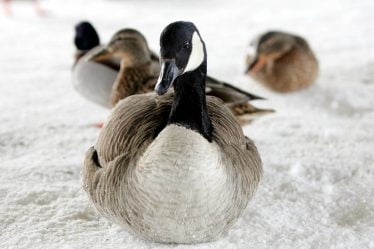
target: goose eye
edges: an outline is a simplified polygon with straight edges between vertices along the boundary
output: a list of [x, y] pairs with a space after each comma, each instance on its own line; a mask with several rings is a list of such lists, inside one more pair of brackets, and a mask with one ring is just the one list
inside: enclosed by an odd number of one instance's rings
[[189, 49], [190, 48], [190, 44], [187, 42], [183, 44], [182, 48], [185, 49]]

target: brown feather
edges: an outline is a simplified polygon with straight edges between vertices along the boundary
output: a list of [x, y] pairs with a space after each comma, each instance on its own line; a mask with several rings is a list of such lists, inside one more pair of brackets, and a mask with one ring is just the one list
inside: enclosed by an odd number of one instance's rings
[[[86, 155], [84, 167], [82, 174], [84, 188], [99, 212], [118, 224], [128, 226], [136, 233], [148, 239], [165, 242], [165, 238], [155, 238], [152, 234], [152, 228], [148, 226], [142, 214], [149, 203], [157, 203], [153, 196], [147, 196], [147, 200], [139, 199], [141, 195], [137, 194], [138, 190], [133, 187], [132, 182], [136, 180], [133, 173], [139, 159], [161, 130], [166, 126], [173, 99], [173, 92], [162, 96], [157, 96], [153, 93], [138, 95], [133, 95], [119, 102], [99, 135], [95, 148], [90, 148]], [[214, 97], [207, 97], [207, 108], [213, 127], [213, 140], [221, 149], [221, 159], [224, 163], [229, 181], [235, 188], [235, 194], [232, 198], [232, 206], [222, 214], [222, 219], [215, 221], [220, 228], [219, 233], [211, 234], [207, 231], [205, 241], [214, 239], [226, 231], [243, 211], [258, 185], [262, 174], [262, 165], [260, 157], [254, 143], [244, 135], [241, 128], [230, 111], [223, 105], [222, 101]]]
[[[288, 43], [291, 47], [290, 51], [283, 53], [279, 50], [280, 56], [273, 60], [268, 60], [261, 70], [250, 74], [253, 78], [261, 83], [273, 91], [285, 93], [303, 89], [313, 84], [317, 79], [319, 67], [317, 58], [316, 57], [306, 41], [306, 40], [298, 36], [281, 32], [275, 32], [273, 36], [277, 36], [266, 41], [269, 42], [273, 42], [276, 38], [280, 43], [284, 38], [283, 42]], [[249, 56], [246, 63], [250, 63], [253, 59]], [[257, 45], [261, 46], [262, 44]]]

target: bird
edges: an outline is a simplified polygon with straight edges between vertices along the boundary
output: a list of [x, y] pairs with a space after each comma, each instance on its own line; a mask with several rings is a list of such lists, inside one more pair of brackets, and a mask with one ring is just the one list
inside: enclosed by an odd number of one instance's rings
[[154, 92], [133, 95], [119, 102], [114, 109], [100, 133], [96, 144], [87, 151], [82, 172], [83, 187], [92, 203], [99, 213], [111, 221], [122, 226], [132, 233], [144, 239], [158, 242], [190, 244], [216, 240], [225, 235], [242, 213], [258, 187], [262, 174], [262, 161], [254, 142], [245, 136], [239, 124], [232, 113], [219, 98], [205, 95], [205, 82], [207, 71], [207, 53], [205, 44], [196, 26], [192, 22], [178, 21], [167, 25], [160, 35], [161, 59], [161, 71]]
[[72, 82], [75, 90], [85, 98], [90, 101], [106, 108], [111, 108], [109, 97], [112, 91], [112, 86], [117, 76], [120, 65], [120, 59], [116, 58], [109, 58], [98, 63], [89, 61], [89, 58], [103, 49], [104, 45], [101, 45], [99, 36], [93, 25], [87, 21], [80, 21], [75, 27], [75, 31], [74, 44], [76, 48], [72, 70]]
[[303, 89], [315, 83], [318, 75], [319, 68], [317, 58], [305, 39], [297, 35], [292, 34], [280, 31], [268, 31], [255, 38], [250, 44], [249, 50], [252, 51], [247, 54], [246, 61], [247, 68], [246, 73], [262, 84], [266, 87], [276, 92], [283, 93], [291, 92]]
[[75, 26], [75, 30], [74, 45], [75, 45], [77, 49], [75, 55], [75, 63], [90, 50], [100, 45], [100, 39], [98, 34], [96, 30], [90, 22], [86, 21], [82, 21]]
[[[79, 54], [85, 53], [83, 57], [77, 58], [76, 65], [73, 70], [73, 81], [76, 89], [84, 96], [88, 99], [105, 107], [112, 108], [121, 100], [134, 94], [144, 93], [153, 91], [156, 82], [161, 69], [158, 55], [150, 49], [144, 35], [135, 29], [127, 28], [120, 30], [113, 35], [109, 43], [104, 46], [95, 46], [93, 51], [88, 51], [80, 49], [83, 46], [77, 46]], [[252, 105], [249, 101], [263, 99], [263, 98], [235, 87], [230, 84], [208, 76], [207, 79], [207, 94], [219, 97], [229, 106], [243, 125], [249, 123], [258, 116], [273, 112], [275, 111], [271, 109], [261, 109]], [[97, 91], [95, 90], [105, 88], [105, 90]], [[108, 70], [108, 64], [111, 69], [112, 70]], [[81, 33], [76, 32], [76, 36]], [[97, 77], [96, 78], [96, 74], [101, 74]], [[87, 35], [87, 39], [91, 38]]]

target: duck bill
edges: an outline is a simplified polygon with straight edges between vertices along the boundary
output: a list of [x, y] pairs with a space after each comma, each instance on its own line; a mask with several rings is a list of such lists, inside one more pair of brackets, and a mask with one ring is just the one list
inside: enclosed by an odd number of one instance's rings
[[179, 69], [177, 67], [174, 60], [161, 60], [161, 69], [159, 77], [157, 83], [155, 87], [155, 90], [158, 95], [162, 95], [166, 93], [170, 87], [172, 87], [175, 80], [180, 74], [181, 73]]
[[265, 56], [257, 56], [253, 62], [249, 65], [247, 70], [246, 73], [256, 73], [260, 71], [264, 66], [266, 64], [267, 60]]
[[113, 55], [112, 54], [106, 47], [102, 48], [90, 56], [87, 60], [95, 62], [100, 62], [109, 58]]

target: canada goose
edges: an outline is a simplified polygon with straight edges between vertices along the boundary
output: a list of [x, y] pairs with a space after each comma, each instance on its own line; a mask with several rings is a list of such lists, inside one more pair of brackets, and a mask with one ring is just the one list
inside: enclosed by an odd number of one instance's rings
[[[96, 103], [109, 108], [114, 106], [123, 98], [136, 94], [149, 92], [153, 91], [155, 85], [160, 71], [159, 57], [149, 49], [148, 44], [144, 36], [136, 30], [127, 28], [119, 31], [113, 36], [107, 46], [103, 46], [87, 53], [78, 61], [76, 66], [73, 70], [73, 79], [75, 87], [82, 95]], [[221, 98], [234, 113], [242, 124], [246, 124], [259, 115], [265, 114], [274, 111], [270, 109], [260, 109], [253, 106], [249, 101], [263, 98], [241, 90], [225, 82], [220, 81], [208, 76], [207, 81], [207, 94]], [[103, 65], [109, 65], [108, 61], [114, 61], [119, 61], [120, 66], [120, 70], [109, 70]], [[89, 34], [86, 39], [90, 39]]]
[[318, 74], [318, 62], [314, 54], [305, 39], [299, 36], [283, 32], [275, 31], [270, 31], [261, 35], [251, 42], [251, 47], [255, 50], [255, 54], [247, 54], [247, 69], [246, 73], [263, 84], [267, 87], [277, 92], [290, 92], [305, 88], [314, 83]]
[[[214, 240], [225, 234], [242, 213], [258, 186], [262, 173], [262, 163], [254, 143], [244, 135], [240, 126], [230, 111], [219, 98], [205, 95], [205, 81], [207, 69], [207, 57], [205, 45], [194, 23], [180, 21], [167, 25], [160, 37], [162, 71], [153, 93], [133, 95], [119, 102], [101, 131], [95, 147], [91, 147], [87, 152], [82, 173], [83, 186], [89, 197], [98, 211], [107, 218], [146, 239], [168, 243], [196, 243]], [[168, 91], [172, 86], [175, 91]]]

